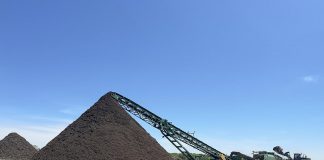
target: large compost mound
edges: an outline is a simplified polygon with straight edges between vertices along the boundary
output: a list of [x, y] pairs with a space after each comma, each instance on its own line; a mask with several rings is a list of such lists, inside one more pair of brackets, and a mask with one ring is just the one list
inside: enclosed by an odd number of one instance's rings
[[28, 141], [16, 133], [11, 133], [4, 138], [4, 139], [0, 141], [0, 159], [13, 160], [29, 160], [37, 151]]
[[121, 108], [117, 102], [111, 97], [110, 93], [105, 95], [89, 109], [84, 113], [74, 122], [70, 125], [35, 155], [32, 159], [35, 160], [172, 160], [168, 153], [125, 111]]

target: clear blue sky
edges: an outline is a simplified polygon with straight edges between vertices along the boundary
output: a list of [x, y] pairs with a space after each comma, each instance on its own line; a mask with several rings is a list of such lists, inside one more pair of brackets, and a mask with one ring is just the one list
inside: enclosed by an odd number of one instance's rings
[[[42, 0], [22, 1], [0, 0], [0, 139], [11, 131], [16, 131], [24, 136], [32, 143], [42, 147], [51, 139], [108, 91], [116, 91], [145, 106], [150, 110], [172, 122], [179, 127], [189, 131], [196, 131], [196, 136], [218, 149], [229, 154], [233, 149], [248, 154], [255, 150], [271, 150], [273, 146], [280, 145], [292, 152], [304, 152], [316, 160], [323, 160], [324, 124], [324, 2], [319, 0], [280, 0], [262, 1], [258, 0], [232, 1], [209, 0], [203, 1], [155, 1], [149, 0], [125, 1], [46, 1]], [[176, 151], [167, 142], [163, 141], [157, 131], [143, 124], [154, 137], [169, 151]]]

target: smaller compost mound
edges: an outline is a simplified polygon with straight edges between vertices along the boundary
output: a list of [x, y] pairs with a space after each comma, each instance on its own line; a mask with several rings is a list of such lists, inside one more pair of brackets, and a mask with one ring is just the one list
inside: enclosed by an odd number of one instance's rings
[[10, 133], [10, 134], [6, 136], [3, 140], [0, 141], [0, 159], [20, 160], [29, 160], [37, 151], [28, 141], [16, 133]]

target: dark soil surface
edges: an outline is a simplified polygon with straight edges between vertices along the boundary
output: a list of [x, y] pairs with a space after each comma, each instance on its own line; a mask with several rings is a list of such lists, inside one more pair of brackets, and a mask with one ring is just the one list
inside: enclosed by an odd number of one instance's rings
[[3, 140], [0, 141], [0, 159], [21, 160], [29, 160], [37, 151], [33, 146], [22, 137], [16, 133], [10, 133], [10, 134], [6, 136]]
[[172, 160], [171, 156], [127, 113], [119, 105], [109, 94], [104, 95], [104, 96], [82, 115], [42, 149], [31, 159], [35, 160]]

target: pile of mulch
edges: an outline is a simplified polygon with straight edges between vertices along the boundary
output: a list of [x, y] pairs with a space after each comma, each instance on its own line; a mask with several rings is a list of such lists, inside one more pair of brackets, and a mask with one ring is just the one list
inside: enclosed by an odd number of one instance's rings
[[172, 160], [169, 154], [130, 116], [127, 112], [123, 110], [115, 100], [111, 97], [110, 93], [105, 95], [89, 109], [63, 131], [43, 148], [31, 159], [36, 160]]
[[0, 159], [13, 160], [30, 160], [32, 157], [37, 151], [28, 141], [16, 133], [10, 133], [10, 134], [6, 136], [3, 140], [0, 141]]

